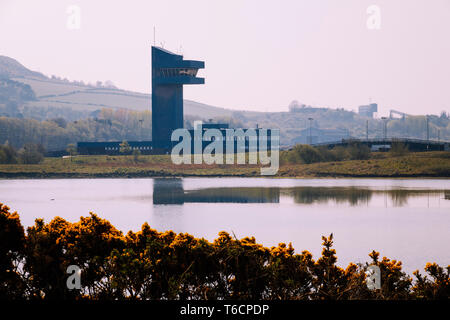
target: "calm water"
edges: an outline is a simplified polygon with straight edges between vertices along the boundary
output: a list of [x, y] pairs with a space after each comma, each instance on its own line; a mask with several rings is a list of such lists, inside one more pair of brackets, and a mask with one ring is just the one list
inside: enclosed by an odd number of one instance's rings
[[0, 201], [18, 211], [24, 226], [31, 226], [37, 217], [44, 218], [47, 223], [56, 215], [73, 222], [92, 211], [107, 219], [124, 232], [130, 230], [137, 231], [145, 221], [159, 231], [171, 229], [177, 232], [185, 232], [211, 240], [215, 239], [219, 231], [224, 230], [234, 234], [238, 237], [255, 236], [257, 241], [267, 246], [272, 246], [282, 242], [292, 242], [297, 251], [310, 250], [316, 259], [321, 251], [321, 236], [334, 233], [339, 265], [345, 266], [350, 262], [369, 262], [368, 253], [375, 249], [385, 256], [403, 261], [406, 272], [425, 267], [426, 262], [436, 262], [442, 265], [450, 265], [450, 180], [366, 179], [272, 179], [250, 178], [188, 178], [184, 179], [71, 179], [49, 180], [0, 180]]

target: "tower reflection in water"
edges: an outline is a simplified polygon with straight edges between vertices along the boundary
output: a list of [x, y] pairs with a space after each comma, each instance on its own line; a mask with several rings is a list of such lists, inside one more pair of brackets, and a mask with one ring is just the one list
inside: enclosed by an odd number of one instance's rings
[[184, 194], [183, 183], [182, 179], [175, 178], [173, 179], [157, 179], [159, 178], [153, 180], [153, 204], [184, 204]]
[[239, 187], [225, 188], [212, 188], [189, 190], [184, 191], [182, 179], [175, 178], [171, 179], [165, 179], [154, 179], [153, 188], [153, 204], [173, 204], [196, 203], [279, 203], [280, 199], [280, 188]]

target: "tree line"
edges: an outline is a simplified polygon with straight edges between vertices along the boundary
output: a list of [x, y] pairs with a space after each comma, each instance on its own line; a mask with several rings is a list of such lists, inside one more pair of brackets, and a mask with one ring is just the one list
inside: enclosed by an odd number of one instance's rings
[[45, 150], [41, 144], [26, 143], [20, 150], [17, 150], [10, 145], [7, 141], [4, 145], [0, 145], [0, 164], [15, 164], [19, 163], [24, 164], [37, 164], [41, 162], [44, 158]]
[[70, 122], [61, 117], [42, 121], [32, 119], [0, 117], [0, 144], [4, 144], [7, 140], [9, 145], [17, 149], [22, 148], [26, 143], [38, 144], [42, 145], [45, 149], [50, 151], [59, 150], [65, 150], [68, 144], [75, 143], [79, 141], [101, 141], [144, 140], [151, 140], [151, 113], [148, 111], [141, 112], [122, 109], [115, 110], [109, 109], [103, 109], [94, 117]]
[[[307, 300], [364, 299], [448, 299], [450, 295], [449, 266], [444, 268], [434, 263], [428, 263], [424, 268], [426, 276], [417, 271], [413, 273], [414, 279], [402, 271], [402, 263], [379, 255], [375, 250], [370, 253], [370, 263], [358, 264], [350, 263], [345, 269], [336, 265], [337, 259], [336, 252], [333, 248], [333, 235], [322, 237], [322, 255], [315, 260], [308, 250], [297, 254], [291, 244], [282, 244], [269, 248], [257, 243], [254, 237], [247, 237], [239, 240], [222, 231], [213, 242], [184, 233], [158, 232], [145, 223], [139, 232], [130, 231], [125, 235], [107, 221], [92, 213], [87, 217], [81, 217], [78, 222], [72, 223], [57, 216], [47, 224], [41, 219], [36, 219], [35, 224], [25, 231], [16, 212], [11, 213], [7, 206], [0, 204], [0, 298], [37, 300], [48, 299], [91, 299], [98, 300], [153, 299], [265, 299], [272, 300], [303, 299]], [[381, 272], [381, 285], [380, 289], [370, 290], [367, 286], [367, 274], [369, 264], [378, 266]], [[77, 265], [81, 270], [80, 288], [75, 291], [68, 288], [68, 266]]]
[[[322, 146], [316, 147], [308, 145], [300, 144], [295, 145], [291, 150], [280, 152], [280, 160], [281, 164], [309, 164], [319, 162], [330, 162], [352, 160], [365, 160], [370, 159], [373, 155], [369, 147], [361, 142], [354, 141], [349, 143], [347, 146], [336, 146], [330, 149], [326, 146]], [[389, 156], [402, 156], [407, 154], [410, 152], [407, 145], [400, 141], [393, 141], [389, 152], [384, 155]]]

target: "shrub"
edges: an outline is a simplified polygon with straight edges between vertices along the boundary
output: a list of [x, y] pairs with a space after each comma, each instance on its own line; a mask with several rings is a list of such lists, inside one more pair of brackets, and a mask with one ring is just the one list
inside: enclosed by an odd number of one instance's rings
[[394, 156], [401, 156], [406, 155], [409, 151], [409, 149], [407, 145], [400, 141], [393, 141], [391, 145], [390, 154]]
[[322, 159], [320, 152], [315, 148], [309, 145], [296, 145], [291, 152], [293, 153], [295, 158], [299, 160], [303, 163], [308, 164], [318, 162], [320, 162]]
[[0, 164], [12, 164], [17, 163], [17, 153], [15, 149], [7, 143], [3, 144], [5, 145], [0, 145]]
[[326, 162], [350, 160], [367, 160], [370, 156], [370, 150], [366, 145], [358, 143], [354, 143], [346, 147], [342, 146], [333, 147], [335, 148], [329, 150], [326, 146], [314, 147], [307, 145], [296, 145], [292, 150], [288, 151], [282, 152], [280, 156], [280, 164], [291, 163], [303, 163], [307, 164], [319, 162]]
[[139, 157], [141, 154], [140, 150], [136, 149], [134, 149], [132, 153], [134, 161], [134, 162], [138, 162], [139, 161]]
[[[431, 278], [415, 273], [416, 282], [403, 272], [401, 262], [383, 257], [380, 262], [378, 251], [370, 254], [373, 263], [381, 269], [381, 289], [370, 291], [366, 284], [366, 273], [368, 265], [350, 263], [345, 269], [336, 265], [337, 259], [336, 252], [333, 248], [333, 235], [322, 238], [323, 252], [317, 260], [307, 251], [297, 254], [291, 244], [280, 243], [277, 247], [268, 248], [257, 243], [254, 237], [247, 237], [239, 240], [222, 231], [217, 239], [212, 242], [183, 233], [177, 234], [171, 231], [158, 232], [145, 223], [139, 232], [130, 231], [125, 236], [107, 221], [91, 213], [90, 217], [81, 217], [79, 222], [71, 223], [57, 216], [47, 224], [40, 218], [24, 233], [17, 213], [10, 213], [8, 208], [0, 203], [0, 299], [84, 299], [107, 300], [144, 299], [267, 299], [271, 300], [280, 299], [332, 300], [339, 299], [448, 299], [450, 295], [449, 266], [446, 270], [434, 263], [426, 264], [425, 271]], [[69, 290], [66, 285], [67, 277], [66, 269], [70, 265], [78, 265], [81, 269], [81, 290]], [[19, 271], [18, 265], [22, 265], [24, 272]]]
[[129, 154], [131, 152], [131, 148], [128, 142], [124, 140], [119, 146], [120, 146], [119, 151], [121, 153], [125, 154]]
[[366, 160], [370, 158], [370, 149], [367, 145], [359, 143], [353, 143], [349, 145], [348, 150], [350, 157], [351, 160]]
[[337, 158], [335, 153], [327, 147], [325, 146], [321, 146], [316, 148], [320, 155], [321, 161], [326, 162], [328, 162], [340, 160], [340, 159]]
[[24, 230], [20, 222], [19, 216], [16, 212], [10, 213], [8, 207], [0, 203], [0, 299], [11, 298], [20, 298], [24, 296], [25, 288], [25, 282], [19, 273], [17, 266], [17, 262], [20, 261], [24, 252], [25, 239]]
[[331, 151], [333, 154], [335, 159], [337, 159], [334, 161], [342, 161], [350, 159], [350, 156], [348, 151], [347, 148], [346, 148], [342, 146], [336, 146], [338, 147], [334, 147]]
[[66, 150], [69, 154], [71, 157], [71, 162], [74, 155], [75, 156], [77, 153], [77, 146], [75, 144], [71, 143], [72, 144], [68, 144]]
[[441, 267], [435, 263], [427, 263], [424, 269], [432, 279], [431, 282], [427, 276], [422, 276], [417, 269], [414, 273], [417, 280], [412, 290], [413, 290], [415, 297], [419, 299], [448, 299], [450, 296], [450, 265], [445, 269]]
[[24, 164], [36, 164], [40, 163], [43, 159], [44, 157], [43, 155], [44, 151], [41, 145], [34, 144], [28, 143], [29, 144], [25, 144], [23, 148], [19, 151], [19, 157], [20, 161]]

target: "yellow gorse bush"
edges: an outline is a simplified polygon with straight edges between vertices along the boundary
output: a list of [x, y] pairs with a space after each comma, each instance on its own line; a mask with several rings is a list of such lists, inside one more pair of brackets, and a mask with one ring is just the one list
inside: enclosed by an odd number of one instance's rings
[[[378, 252], [374, 251], [369, 254], [372, 263], [381, 269], [381, 289], [370, 291], [366, 284], [366, 273], [369, 263], [361, 264], [351, 263], [344, 269], [336, 265], [337, 259], [336, 252], [333, 248], [333, 235], [322, 238], [323, 252], [316, 261], [308, 250], [297, 254], [290, 243], [268, 248], [257, 243], [254, 237], [246, 237], [239, 240], [222, 231], [213, 242], [184, 233], [177, 234], [172, 231], [158, 232], [145, 223], [138, 232], [130, 231], [125, 235], [107, 221], [92, 213], [73, 224], [57, 216], [47, 224], [39, 218], [25, 233], [17, 213], [11, 213], [8, 207], [0, 203], [0, 299], [91, 299], [98, 300], [139, 299], [308, 299], [448, 299], [450, 295], [449, 266], [445, 269], [434, 263], [428, 263], [424, 269], [427, 275], [423, 277], [418, 271], [414, 272], [415, 280], [403, 272], [401, 262], [384, 257], [380, 260]], [[77, 265], [82, 269], [81, 290], [68, 290], [66, 283], [68, 275], [66, 271], [69, 265]]]

